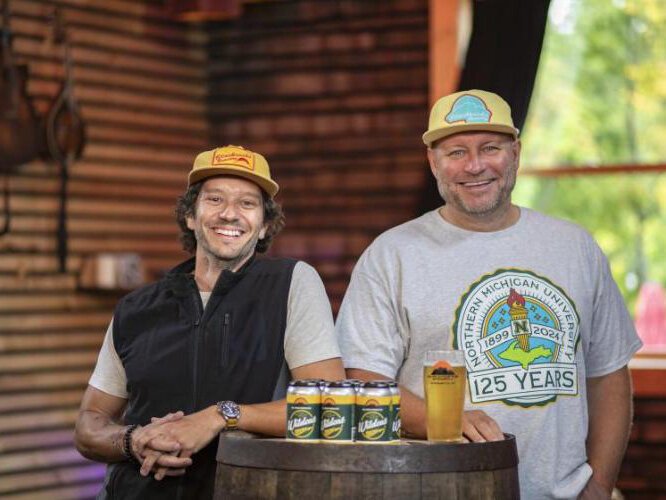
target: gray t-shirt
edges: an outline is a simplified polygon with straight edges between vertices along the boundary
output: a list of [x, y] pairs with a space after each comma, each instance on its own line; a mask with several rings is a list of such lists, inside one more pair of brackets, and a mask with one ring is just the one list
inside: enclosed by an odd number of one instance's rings
[[[305, 262], [300, 261], [295, 265], [289, 291], [287, 317], [284, 341], [285, 360], [289, 368], [293, 369], [311, 363], [333, 358], [341, 357], [333, 330], [333, 319], [330, 304], [323, 284], [316, 270]], [[125, 370], [113, 344], [112, 320], [105, 336], [94, 371], [89, 381], [90, 385], [106, 393], [122, 398], [127, 398]], [[211, 292], [200, 292], [205, 307]]]
[[[585, 449], [588, 421], [586, 398], [586, 378], [608, 374], [626, 365], [641, 344], [605, 257], [589, 234], [575, 225], [522, 208], [519, 222], [506, 230], [484, 233], [468, 231], [447, 223], [436, 210], [390, 230], [378, 237], [358, 260], [335, 327], [346, 368], [362, 368], [396, 378], [410, 390], [423, 398], [422, 366], [425, 350], [455, 348], [464, 350], [468, 376], [467, 409], [479, 408], [497, 420], [503, 431], [516, 435], [520, 461], [519, 470], [522, 498], [576, 498], [591, 475]], [[518, 335], [528, 332], [527, 345], [522, 349]]]

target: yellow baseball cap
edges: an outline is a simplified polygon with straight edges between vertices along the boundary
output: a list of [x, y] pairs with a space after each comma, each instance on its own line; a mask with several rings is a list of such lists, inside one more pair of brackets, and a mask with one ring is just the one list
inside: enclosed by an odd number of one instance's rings
[[219, 175], [232, 175], [242, 177], [255, 183], [273, 199], [280, 187], [271, 177], [268, 163], [263, 156], [239, 146], [229, 145], [198, 154], [188, 177], [188, 186], [207, 178]]
[[457, 133], [471, 131], [489, 131], [509, 134], [517, 139], [519, 131], [513, 123], [509, 104], [497, 94], [481, 90], [467, 90], [448, 95], [439, 99], [433, 106], [430, 113], [428, 130], [422, 136], [423, 141], [429, 148], [437, 140]]

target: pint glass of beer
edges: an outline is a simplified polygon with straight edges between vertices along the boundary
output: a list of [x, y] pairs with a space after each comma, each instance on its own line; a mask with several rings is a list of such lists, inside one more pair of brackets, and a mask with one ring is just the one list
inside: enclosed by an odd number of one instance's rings
[[457, 350], [432, 350], [425, 353], [423, 374], [426, 409], [427, 439], [431, 441], [456, 442], [462, 441], [462, 417], [465, 397], [466, 379], [466, 370], [463, 351]]

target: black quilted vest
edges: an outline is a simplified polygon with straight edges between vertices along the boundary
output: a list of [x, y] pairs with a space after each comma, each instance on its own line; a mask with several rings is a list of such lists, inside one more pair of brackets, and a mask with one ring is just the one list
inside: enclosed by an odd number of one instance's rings
[[[286, 324], [288, 296], [295, 261], [286, 259], [253, 259], [237, 272], [224, 271], [218, 279], [205, 310], [193, 277], [194, 259], [190, 259], [175, 268], [159, 281], [130, 293], [120, 301], [114, 313], [113, 332], [114, 346], [123, 364], [127, 377], [128, 404], [124, 418], [125, 424], [149, 424], [151, 417], [181, 410], [188, 414], [201, 410], [221, 400], [230, 400], [248, 404], [271, 401], [284, 361], [283, 341]], [[128, 462], [111, 465], [107, 474], [105, 491], [99, 497], [124, 499], [190, 499], [211, 498], [215, 474], [217, 439], [193, 457], [193, 464], [181, 478], [166, 478], [159, 482], [139, 475], [138, 467]]]

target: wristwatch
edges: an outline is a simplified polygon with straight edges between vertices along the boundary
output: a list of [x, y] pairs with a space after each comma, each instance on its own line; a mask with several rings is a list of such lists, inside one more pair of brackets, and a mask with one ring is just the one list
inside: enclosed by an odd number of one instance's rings
[[217, 409], [221, 416], [225, 419], [226, 423], [225, 430], [232, 430], [237, 429], [238, 425], [238, 421], [241, 413], [240, 406], [236, 403], [232, 401], [222, 401], [217, 403]]

